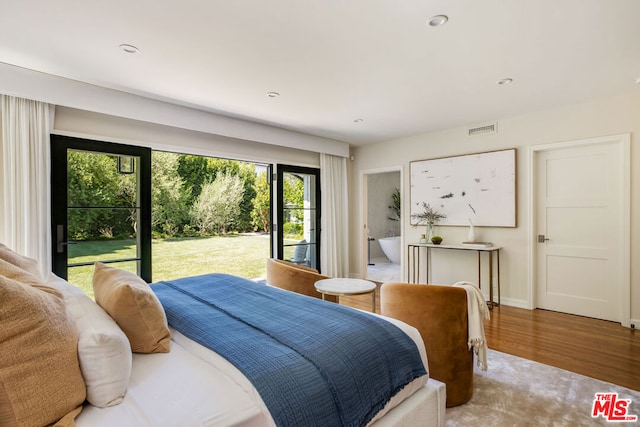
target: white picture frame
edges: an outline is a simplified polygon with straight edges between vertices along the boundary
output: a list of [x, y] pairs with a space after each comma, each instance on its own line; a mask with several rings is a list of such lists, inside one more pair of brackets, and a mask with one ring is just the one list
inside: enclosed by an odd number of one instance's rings
[[413, 215], [423, 212], [423, 201], [447, 217], [437, 223], [441, 225], [468, 226], [472, 223], [475, 226], [500, 227], [516, 227], [516, 148], [425, 160], [410, 161], [410, 201], [411, 225], [418, 225]]

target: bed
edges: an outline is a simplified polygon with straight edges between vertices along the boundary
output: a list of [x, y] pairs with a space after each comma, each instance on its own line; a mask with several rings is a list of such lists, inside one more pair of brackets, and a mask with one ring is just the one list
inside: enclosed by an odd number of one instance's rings
[[[444, 426], [445, 385], [412, 368], [393, 365], [393, 369], [383, 368], [374, 375], [354, 374], [357, 365], [363, 364], [366, 372], [377, 370], [378, 349], [369, 347], [363, 353], [338, 357], [341, 348], [348, 351], [346, 344], [367, 334], [363, 325], [375, 324], [387, 331], [402, 331], [400, 340], [380, 333], [396, 347], [407, 337], [416, 350], [421, 365], [428, 366], [423, 343], [417, 330], [399, 321], [374, 315], [227, 275], [208, 275], [151, 285], [149, 294], [161, 301], [163, 313], [168, 320], [166, 336], [158, 336], [159, 346], [152, 353], [117, 352], [118, 366], [123, 371], [110, 374], [107, 386], [118, 390], [116, 399], [109, 400], [102, 395], [102, 404], [83, 403], [79, 414], [72, 414], [76, 426], [243, 426], [306, 425]], [[251, 323], [262, 319], [277, 330], [285, 321], [273, 321], [272, 305], [293, 303], [307, 307], [315, 319], [310, 327], [318, 332], [299, 332], [314, 343], [301, 358], [313, 368], [292, 368], [289, 361], [299, 350], [288, 350], [274, 357], [272, 346], [278, 347], [297, 333], [285, 328], [282, 337], [276, 337], [278, 331]], [[61, 294], [69, 311], [81, 330], [83, 315], [101, 308], [78, 289], [53, 274], [42, 282]], [[224, 332], [234, 328], [251, 330], [245, 338], [226, 341], [215, 351], [190, 329], [194, 324], [218, 341], [222, 335], [241, 336]], [[307, 384], [280, 384], [275, 388], [270, 382], [272, 377], [292, 377], [299, 369]], [[308, 370], [319, 366], [319, 376], [325, 378], [326, 373], [335, 369], [339, 379], [326, 378], [327, 386], [318, 386]], [[135, 281], [128, 273], [105, 267], [111, 281]], [[251, 346], [259, 348], [248, 362], [233, 360], [228, 353], [250, 353]], [[353, 384], [375, 384], [370, 388], [359, 385], [360, 389], [339, 390], [348, 376], [354, 377]], [[235, 293], [234, 287], [247, 288], [249, 293], [258, 295], [248, 310], [245, 306], [249, 297]], [[104, 372], [88, 372], [82, 371], [87, 387], [87, 396], [96, 394], [88, 379], [91, 375], [104, 376]], [[256, 344], [254, 334], [257, 329], [277, 344]], [[367, 393], [376, 395], [376, 403], [361, 409], [363, 398]], [[359, 324], [355, 334], [344, 326], [343, 315]], [[324, 351], [330, 357], [325, 367], [313, 358]], [[214, 304], [232, 320], [208, 312]], [[201, 306], [186, 317], [179, 317], [186, 307]], [[210, 295], [194, 292], [193, 288], [213, 289], [217, 292]], [[389, 383], [388, 390], [371, 392], [381, 383]], [[327, 405], [337, 407], [335, 415], [328, 415]], [[394, 372], [403, 372], [401, 381], [391, 378]], [[257, 379], [250, 372], [271, 372]], [[302, 314], [289, 308], [295, 322]], [[206, 326], [204, 318], [214, 318], [214, 326]], [[392, 354], [393, 364], [406, 356]], [[334, 319], [333, 323], [320, 320], [328, 314]], [[244, 315], [234, 311], [248, 311], [248, 319], [239, 319]], [[132, 349], [139, 345], [127, 335]], [[324, 323], [331, 323], [329, 331], [322, 332]], [[380, 380], [387, 369], [391, 379]], [[110, 353], [97, 346], [97, 354]], [[63, 420], [60, 425], [72, 425], [73, 421]], [[373, 347], [386, 347], [374, 340]], [[339, 417], [341, 423], [334, 423], [332, 416]], [[119, 320], [118, 329], [127, 332]], [[346, 329], [343, 338], [337, 329]], [[210, 333], [216, 323], [220, 329]], [[180, 294], [185, 287], [189, 295]], [[276, 367], [267, 367], [275, 360]], [[3, 408], [0, 394], [0, 413]], [[136, 285], [150, 287], [143, 282]], [[81, 300], [83, 309], [77, 307]], [[193, 325], [186, 329], [184, 323]]]

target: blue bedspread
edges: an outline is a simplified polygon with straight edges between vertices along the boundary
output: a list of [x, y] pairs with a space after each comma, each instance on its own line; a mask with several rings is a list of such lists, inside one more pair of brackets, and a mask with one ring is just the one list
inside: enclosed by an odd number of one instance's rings
[[222, 355], [241, 371], [257, 389], [276, 423], [281, 426], [365, 426], [391, 397], [413, 379], [426, 374], [415, 343], [395, 326], [383, 320], [339, 305], [273, 288], [231, 275], [212, 274], [156, 283], [152, 285], [166, 312], [169, 324], [184, 335]]

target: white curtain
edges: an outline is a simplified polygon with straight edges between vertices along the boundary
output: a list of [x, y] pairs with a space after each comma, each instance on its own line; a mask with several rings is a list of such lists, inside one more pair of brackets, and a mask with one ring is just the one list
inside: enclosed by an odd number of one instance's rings
[[45, 103], [8, 96], [0, 94], [0, 107], [2, 114], [2, 136], [0, 140], [0, 241], [17, 252], [35, 259], [39, 262], [43, 275], [51, 270], [50, 193], [50, 132], [53, 125], [54, 106]]
[[324, 154], [320, 154], [321, 207], [322, 211], [321, 228], [321, 270], [323, 274], [333, 277], [348, 277], [349, 270], [348, 219], [348, 203], [347, 168], [346, 158]]

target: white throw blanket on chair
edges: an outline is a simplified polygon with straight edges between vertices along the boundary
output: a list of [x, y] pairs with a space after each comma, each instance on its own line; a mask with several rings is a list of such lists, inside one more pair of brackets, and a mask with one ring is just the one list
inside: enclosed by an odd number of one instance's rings
[[477, 360], [477, 364], [483, 371], [487, 370], [487, 347], [484, 330], [483, 320], [490, 318], [489, 310], [483, 295], [479, 288], [470, 282], [462, 281], [455, 284], [452, 286], [464, 288], [467, 294], [468, 316], [468, 345], [470, 350], [473, 347]]

